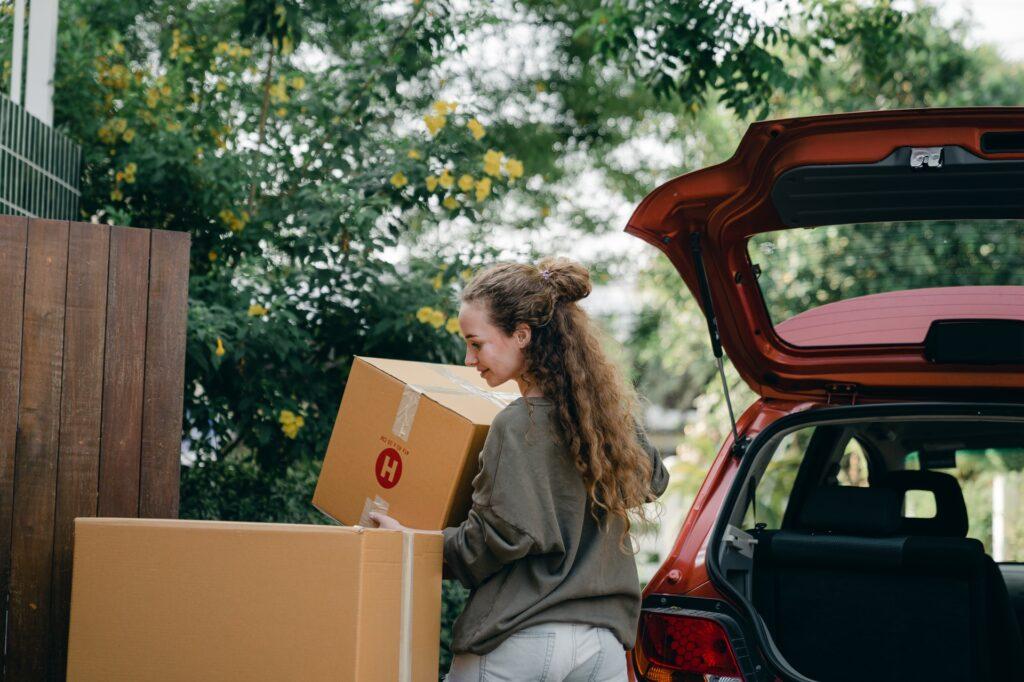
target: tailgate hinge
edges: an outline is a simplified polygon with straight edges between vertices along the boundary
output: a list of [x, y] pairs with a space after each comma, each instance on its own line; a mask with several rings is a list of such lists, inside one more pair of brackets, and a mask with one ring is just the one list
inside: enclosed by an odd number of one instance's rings
[[856, 404], [858, 386], [855, 384], [843, 384], [835, 383], [826, 385], [827, 406], [851, 406]]

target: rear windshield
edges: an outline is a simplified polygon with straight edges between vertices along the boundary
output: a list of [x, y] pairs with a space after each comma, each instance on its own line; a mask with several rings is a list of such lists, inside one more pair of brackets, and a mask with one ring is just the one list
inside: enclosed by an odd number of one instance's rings
[[[791, 528], [798, 526], [799, 509], [790, 509], [796, 485], [803, 485], [805, 493], [819, 486], [859, 486], [883, 485], [888, 471], [929, 469], [955, 477], [963, 496], [969, 523], [967, 536], [981, 541], [987, 553], [998, 563], [1024, 563], [1024, 428], [1019, 424], [973, 422], [959, 429], [957, 423], [890, 423], [843, 427], [809, 427], [791, 432], [779, 442], [748, 500], [743, 526], [748, 529], [760, 524], [769, 529]], [[903, 512], [905, 518], [930, 518], [936, 515], [936, 500], [930, 492], [911, 490], [905, 494]]]
[[757, 234], [748, 241], [749, 257], [760, 273], [758, 280], [770, 316], [780, 338], [799, 346], [818, 346], [922, 343], [933, 319], [1024, 319], [1024, 220], [958, 220], [949, 221], [869, 223], [782, 230]]

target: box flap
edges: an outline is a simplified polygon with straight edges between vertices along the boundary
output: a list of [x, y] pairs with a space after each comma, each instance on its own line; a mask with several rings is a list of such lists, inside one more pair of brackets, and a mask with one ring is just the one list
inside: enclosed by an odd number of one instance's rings
[[365, 362], [396, 379], [442, 406], [464, 417], [475, 424], [489, 425], [498, 412], [521, 395], [515, 382], [509, 381], [493, 389], [473, 368], [440, 364], [357, 356], [356, 360]]

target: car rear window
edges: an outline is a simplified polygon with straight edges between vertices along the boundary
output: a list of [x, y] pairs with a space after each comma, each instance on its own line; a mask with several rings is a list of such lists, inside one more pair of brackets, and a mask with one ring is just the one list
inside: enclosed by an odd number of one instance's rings
[[[979, 540], [995, 561], [1005, 563], [1024, 563], [1024, 434], [1019, 424], [996, 425], [990, 437], [1000, 439], [1007, 444], [983, 448], [966, 446], [950, 435], [949, 425], [905, 424], [892, 422], [885, 424], [848, 425], [842, 435], [815, 439], [815, 431], [826, 427], [806, 427], [788, 433], [779, 441], [746, 502], [743, 528], [750, 529], [758, 525], [774, 531], [794, 522], [786, 517], [794, 489], [803, 474], [802, 484], [808, 488], [819, 486], [868, 486], [885, 477], [886, 471], [930, 469], [954, 476], [961, 490], [967, 510], [969, 526], [967, 536]], [[909, 490], [904, 499], [904, 516], [908, 518], [930, 518], [936, 515], [935, 498], [930, 492]], [[944, 435], [919, 446], [903, 447], [905, 443], [920, 439], [921, 432], [933, 429]], [[805, 463], [816, 460], [820, 463], [811, 466]]]
[[1024, 319], [1024, 220], [953, 220], [918, 222], [885, 222], [780, 230], [756, 234], [748, 241], [748, 254], [758, 273], [758, 282], [774, 327], [781, 338], [797, 346], [921, 344], [933, 319]]
[[[1024, 563], [1024, 448], [990, 448], [979, 450], [957, 450], [946, 455], [948, 466], [932, 467], [936, 470], [953, 475], [960, 484], [968, 511], [969, 528], [967, 536], [982, 541], [986, 552], [997, 562]], [[929, 494], [908, 495], [905, 500], [904, 516], [915, 518], [928, 518], [935, 515], [935, 498]], [[905, 469], [917, 470], [921, 468], [922, 453], [914, 452], [905, 457]]]

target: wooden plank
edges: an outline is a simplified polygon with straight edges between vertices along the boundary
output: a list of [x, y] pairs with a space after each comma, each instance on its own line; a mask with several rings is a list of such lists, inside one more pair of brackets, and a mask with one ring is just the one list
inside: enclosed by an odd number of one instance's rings
[[10, 572], [11, 524], [13, 505], [16, 436], [21, 363], [22, 330], [27, 239], [27, 218], [0, 216], [0, 311], [0, 671], [2, 671], [5, 653], [2, 643], [6, 641], [7, 611]]
[[153, 518], [177, 518], [179, 503], [180, 454], [182, 437], [183, 396], [187, 315], [190, 236], [186, 233], [155, 230], [152, 234], [145, 373], [145, 395], [144, 402], [139, 516]]
[[150, 231], [123, 227], [111, 227], [110, 246], [101, 439], [98, 515], [112, 517], [134, 517], [138, 515], [147, 309], [149, 271]]
[[109, 226], [71, 222], [69, 233], [68, 284], [65, 319], [65, 332], [54, 541], [53, 571], [51, 596], [52, 676], [62, 680], [66, 664], [67, 637], [69, 620], [74, 518], [97, 516], [100, 437], [109, 245]]
[[21, 392], [18, 412], [13, 519], [10, 590], [7, 676], [12, 682], [46, 679], [50, 646], [50, 598], [57, 457], [58, 452], [68, 243], [68, 223], [36, 219], [29, 220], [22, 352]]

